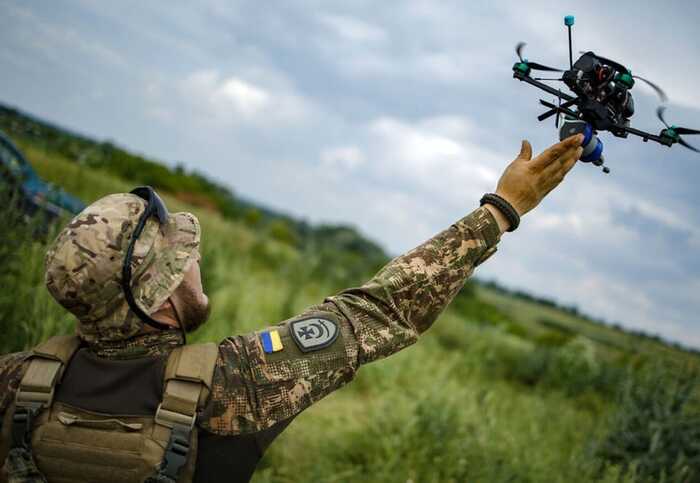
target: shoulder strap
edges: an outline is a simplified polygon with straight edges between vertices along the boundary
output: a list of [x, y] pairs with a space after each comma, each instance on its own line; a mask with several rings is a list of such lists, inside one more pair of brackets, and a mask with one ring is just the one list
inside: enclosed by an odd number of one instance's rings
[[[169, 359], [165, 374], [165, 380], [166, 386], [165, 393], [168, 394], [168, 385], [175, 381], [180, 381], [193, 383], [197, 383], [203, 389], [210, 390], [215, 366], [218, 356], [218, 346], [212, 343], [190, 345], [182, 346], [174, 350]], [[198, 404], [202, 405], [207, 401], [200, 399]]]
[[180, 468], [185, 464], [189, 450], [190, 438], [196, 419], [197, 409], [203, 407], [210, 391], [215, 367], [218, 356], [218, 346], [212, 343], [181, 346], [174, 350], [169, 357], [165, 372], [165, 387], [162, 401], [157, 410], [155, 417], [155, 423], [170, 434], [162, 440], [169, 440], [158, 476], [176, 480]]
[[64, 335], [62, 336], [55, 336], [50, 338], [46, 341], [35, 347], [31, 354], [34, 356], [40, 356], [57, 360], [66, 365], [80, 346], [81, 342], [77, 335]]
[[[23, 375], [15, 395], [15, 402], [12, 415], [11, 438], [10, 448], [5, 465], [9, 475], [32, 475], [32, 481], [46, 481], [37, 468], [31, 452], [31, 437], [34, 421], [41, 410], [51, 406], [55, 387], [60, 381], [65, 367], [80, 346], [80, 339], [76, 336], [57, 336], [51, 338], [34, 349], [28, 359], [29, 364]], [[20, 481], [31, 481], [29, 478]]]
[[51, 405], [55, 386], [60, 380], [64, 368], [80, 346], [80, 340], [76, 335], [71, 336], [56, 336], [49, 339], [35, 348], [29, 358], [29, 365], [23, 376], [16, 394], [16, 407], [26, 406], [47, 407]]
[[213, 343], [180, 346], [172, 352], [167, 363], [165, 374], [165, 386], [163, 399], [158, 411], [168, 419], [168, 413], [176, 413], [173, 417], [176, 423], [181, 420], [177, 415], [193, 418], [196, 414], [197, 408], [203, 406], [210, 390], [215, 366], [218, 355], [218, 346]]

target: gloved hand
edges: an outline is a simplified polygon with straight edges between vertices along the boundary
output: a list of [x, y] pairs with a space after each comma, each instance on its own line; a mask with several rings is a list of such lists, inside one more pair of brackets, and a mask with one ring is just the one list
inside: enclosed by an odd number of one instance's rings
[[578, 134], [551, 146], [536, 157], [532, 159], [532, 148], [528, 140], [523, 140], [520, 153], [504, 171], [498, 182], [496, 193], [510, 203], [521, 216], [536, 207], [546, 195], [558, 185], [580, 157], [582, 152], [583, 135]]

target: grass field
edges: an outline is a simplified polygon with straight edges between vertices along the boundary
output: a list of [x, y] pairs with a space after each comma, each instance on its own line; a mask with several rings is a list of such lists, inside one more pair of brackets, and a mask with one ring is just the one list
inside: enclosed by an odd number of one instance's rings
[[[463, 482], [700, 481], [700, 410], [697, 397], [697, 356], [657, 342], [620, 332], [558, 309], [528, 302], [479, 285], [460, 294], [455, 302], [417, 344], [388, 359], [362, 368], [354, 382], [303, 413], [267, 452], [254, 478], [254, 482]], [[320, 254], [312, 247], [298, 247], [203, 208], [190, 206], [166, 193], [165, 199], [171, 211], [186, 210], [196, 213], [203, 227], [203, 277], [213, 308], [211, 320], [191, 338], [195, 341], [213, 341], [275, 323], [339, 290], [362, 282], [373, 273], [343, 270], [344, 251]], [[3, 287], [13, 289], [0, 297], [2, 328], [9, 336], [2, 345], [3, 352], [29, 347], [50, 334], [72, 331], [72, 322], [43, 289], [43, 243], [5, 244]], [[28, 141], [17, 141], [41, 176], [88, 201], [113, 192], [128, 191], [133, 185], [107, 172], [84, 167]], [[21, 240], [22, 226], [6, 230], [5, 240]], [[325, 271], [329, 256], [339, 268]]]

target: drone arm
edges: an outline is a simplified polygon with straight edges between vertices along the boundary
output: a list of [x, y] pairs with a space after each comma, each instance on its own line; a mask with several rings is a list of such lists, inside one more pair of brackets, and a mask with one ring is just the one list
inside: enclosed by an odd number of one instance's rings
[[558, 90], [553, 88], [550, 86], [540, 82], [533, 79], [529, 76], [514, 70], [513, 77], [521, 81], [526, 82], [547, 92], [566, 101], [570, 101], [576, 99], [568, 94], [563, 93]]
[[645, 132], [631, 127], [625, 126], [616, 125], [615, 127], [637, 136], [642, 137], [645, 142], [651, 140], [670, 147], [674, 142], [669, 138], [656, 135]]

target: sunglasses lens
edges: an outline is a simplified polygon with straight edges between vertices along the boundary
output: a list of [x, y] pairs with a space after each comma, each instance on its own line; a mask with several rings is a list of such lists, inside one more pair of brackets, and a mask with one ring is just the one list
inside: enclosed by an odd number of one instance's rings
[[147, 218], [154, 215], [156, 216], [161, 224], [167, 223], [169, 216], [167, 208], [162, 200], [156, 192], [149, 186], [142, 187], [138, 187], [131, 191], [131, 193], [136, 195], [148, 202], [145, 217]]
[[153, 198], [153, 206], [155, 210], [155, 214], [161, 224], [167, 223], [169, 216], [168, 211], [164, 203], [157, 193], [152, 190]]

